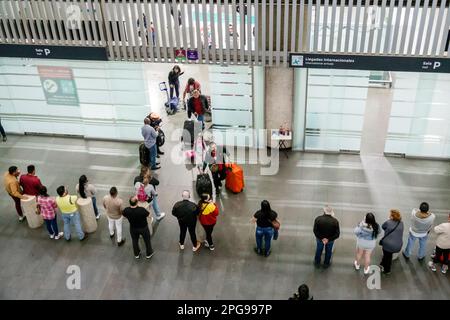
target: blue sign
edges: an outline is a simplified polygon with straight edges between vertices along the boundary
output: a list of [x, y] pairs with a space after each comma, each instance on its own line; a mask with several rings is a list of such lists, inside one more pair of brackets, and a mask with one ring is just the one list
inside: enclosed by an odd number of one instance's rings
[[198, 51], [196, 50], [187, 50], [187, 59], [190, 60], [198, 60]]

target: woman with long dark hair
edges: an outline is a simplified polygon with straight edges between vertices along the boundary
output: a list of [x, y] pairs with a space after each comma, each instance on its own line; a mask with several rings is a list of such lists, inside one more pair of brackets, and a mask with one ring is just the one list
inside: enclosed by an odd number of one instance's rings
[[[270, 203], [266, 200], [261, 201], [261, 209], [254, 214], [252, 221], [257, 223], [255, 238], [256, 236], [256, 246], [255, 250], [258, 255], [264, 255], [266, 257], [270, 256], [271, 241], [274, 235], [276, 230], [275, 230], [272, 222], [277, 219], [278, 214], [270, 208]], [[264, 253], [262, 247], [263, 237], [265, 244]]]
[[363, 221], [359, 223], [357, 227], [353, 230], [357, 238], [356, 253], [356, 258], [354, 262], [354, 266], [356, 270], [360, 269], [360, 261], [364, 256], [364, 274], [368, 274], [370, 270], [369, 269], [371, 257], [371, 254], [376, 245], [376, 239], [380, 232], [380, 227], [376, 221], [373, 213], [367, 213]]
[[58, 229], [56, 214], [57, 205], [55, 199], [49, 196], [46, 187], [42, 186], [39, 191], [37, 198], [37, 206], [39, 214], [40, 214], [45, 222], [49, 235], [50, 239], [54, 239], [57, 240], [61, 238], [64, 234], [63, 232], [59, 232]]
[[206, 239], [204, 245], [210, 249], [212, 252], [215, 248], [212, 238], [212, 233], [215, 225], [217, 221], [217, 217], [219, 214], [219, 210], [216, 204], [212, 200], [210, 194], [202, 194], [201, 199], [198, 204], [199, 212], [199, 220], [206, 233]]
[[86, 175], [82, 175], [79, 179], [79, 183], [76, 186], [76, 190], [78, 194], [81, 198], [91, 198], [92, 200], [94, 210], [97, 221], [100, 217], [96, 202], [96, 189], [94, 185], [89, 183], [88, 179], [87, 179]]
[[404, 226], [401, 220], [401, 215], [399, 211], [395, 209], [391, 209], [389, 219], [381, 225], [384, 232], [384, 237], [380, 240], [380, 244], [382, 247], [383, 255], [381, 263], [380, 261], [380, 266], [384, 274], [389, 274], [391, 271], [392, 259], [394, 253], [400, 252], [403, 245], [403, 236]]
[[174, 98], [173, 97], [174, 90], [175, 88], [175, 93], [177, 98], [179, 98], [179, 85], [180, 87], [179, 78], [185, 72], [181, 72], [181, 70], [179, 66], [175, 65], [171, 71], [169, 73], [168, 77], [170, 92], [170, 99]]

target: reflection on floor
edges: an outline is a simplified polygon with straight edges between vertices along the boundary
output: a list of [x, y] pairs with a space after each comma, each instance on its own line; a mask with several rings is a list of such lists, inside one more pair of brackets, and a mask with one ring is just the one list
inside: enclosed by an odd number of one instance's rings
[[[235, 195], [224, 190], [217, 200], [221, 211], [214, 234], [216, 250], [212, 252], [203, 248], [194, 254], [187, 240], [185, 252], [180, 252], [178, 246], [178, 225], [171, 213], [172, 204], [180, 198], [182, 190], [193, 188], [192, 175], [185, 166], [171, 163], [169, 155], [178, 143], [175, 138], [164, 146], [165, 155], [161, 158], [162, 168], [158, 174], [161, 184], [158, 188], [161, 208], [169, 215], [156, 226], [152, 242], [157, 254], [149, 261], [136, 261], [133, 257], [128, 223], [124, 222], [125, 246], [118, 248], [109, 238], [106, 216], [101, 216], [99, 229], [85, 242], [57, 240], [49, 240], [44, 227], [33, 231], [24, 223], [18, 223], [12, 200], [4, 192], [0, 192], [0, 298], [7, 299], [217, 299], [287, 299], [301, 283], [307, 283], [316, 299], [447, 299], [450, 295], [450, 283], [447, 275], [431, 272], [426, 265], [413, 258], [408, 262], [401, 257], [394, 263], [391, 276], [381, 276], [381, 290], [369, 290], [366, 284], [366, 276], [352, 268], [355, 242], [352, 230], [366, 212], [373, 211], [380, 222], [384, 221], [390, 208], [398, 208], [405, 218], [422, 201], [428, 201], [440, 224], [444, 221], [449, 210], [450, 168], [447, 162], [305, 153], [292, 153], [289, 159], [281, 157], [279, 173], [274, 176], [260, 176], [260, 165], [244, 165], [246, 184], [245, 192]], [[0, 166], [3, 173], [11, 165], [18, 165], [24, 172], [27, 164], [34, 163], [37, 168], [37, 173], [54, 196], [57, 185], [65, 184], [73, 194], [78, 176], [85, 174], [99, 189], [98, 199], [102, 198], [113, 184], [125, 200], [131, 193], [133, 178], [138, 172], [137, 144], [58, 138], [10, 136], [7, 144], [0, 144]], [[337, 242], [332, 266], [328, 269], [315, 269], [312, 262], [315, 243], [312, 231], [313, 220], [325, 203], [333, 206], [342, 228], [342, 236]], [[249, 221], [262, 199], [268, 199], [281, 218], [282, 226], [280, 238], [274, 242], [272, 255], [266, 259], [254, 254], [254, 227]], [[66, 289], [67, 269], [71, 264], [81, 267], [81, 290]], [[380, 247], [373, 254], [373, 264], [380, 262]], [[435, 238], [434, 234], [428, 244], [428, 254], [432, 251]], [[406, 230], [409, 226], [409, 219], [405, 219]]]

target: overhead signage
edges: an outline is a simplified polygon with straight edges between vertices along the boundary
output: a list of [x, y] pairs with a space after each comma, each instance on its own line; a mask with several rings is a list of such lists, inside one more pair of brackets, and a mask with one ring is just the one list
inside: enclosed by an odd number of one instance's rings
[[187, 59], [191, 61], [195, 61], [198, 60], [198, 51], [196, 50], [187, 50]]
[[175, 51], [175, 60], [178, 62], [185, 62], [186, 60], [186, 50], [182, 49], [176, 50]]
[[51, 59], [87, 60], [96, 60], [107, 61], [108, 59], [106, 48], [102, 47], [86, 47], [64, 46], [29, 45], [4, 44], [0, 44], [0, 57], [34, 58]]
[[76, 85], [73, 76], [72, 68], [49, 66], [37, 66], [44, 94], [49, 105], [67, 105], [78, 106], [79, 102]]
[[290, 67], [299, 68], [341, 69], [371, 70], [392, 71], [419, 72], [450, 73], [450, 59], [427, 57], [409, 57], [387, 56], [342, 55], [338, 54], [331, 55], [327, 54], [312, 54], [290, 53], [289, 60]]

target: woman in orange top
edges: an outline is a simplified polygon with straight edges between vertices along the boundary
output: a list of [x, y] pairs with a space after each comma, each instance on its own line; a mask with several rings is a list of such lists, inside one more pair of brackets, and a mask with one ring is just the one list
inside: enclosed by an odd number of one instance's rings
[[215, 249], [212, 238], [212, 233], [215, 225], [217, 221], [217, 217], [219, 214], [219, 210], [216, 204], [212, 200], [210, 194], [202, 194], [201, 199], [198, 204], [199, 210], [199, 218], [200, 222], [204, 229], [206, 234], [206, 239], [204, 243], [206, 247], [208, 247], [211, 251]]

